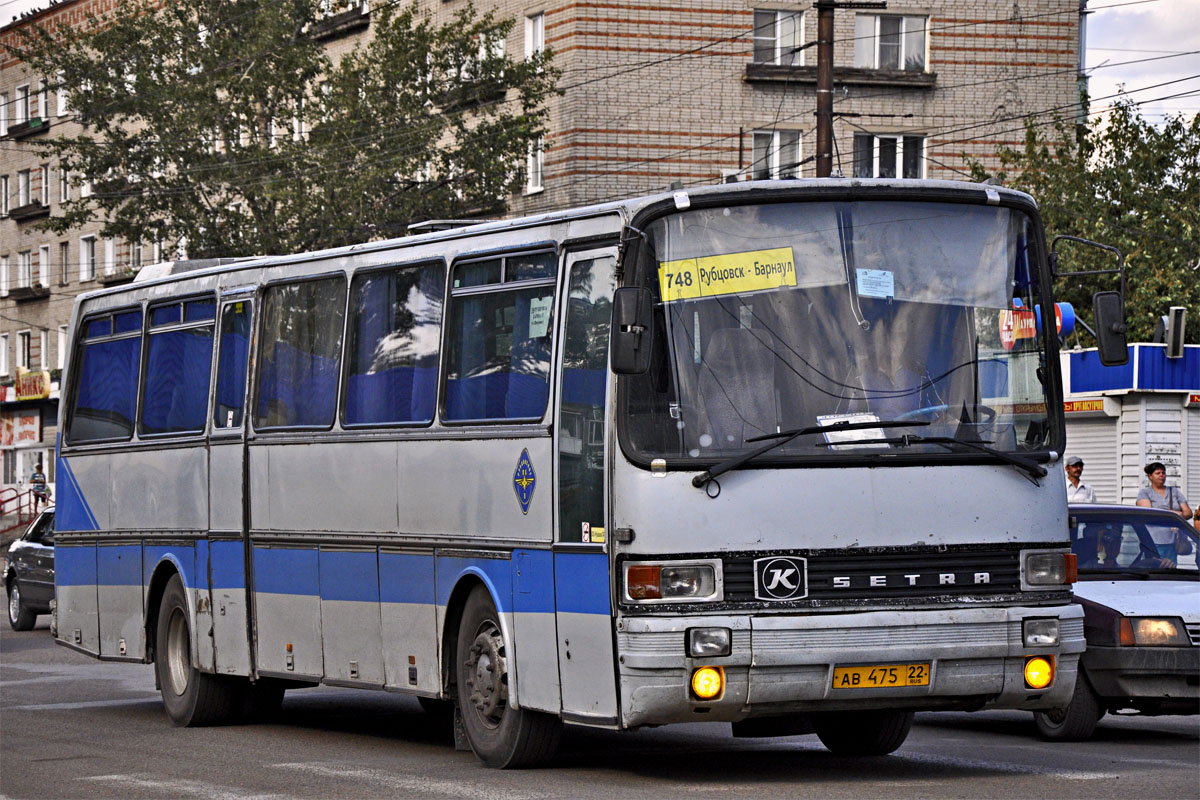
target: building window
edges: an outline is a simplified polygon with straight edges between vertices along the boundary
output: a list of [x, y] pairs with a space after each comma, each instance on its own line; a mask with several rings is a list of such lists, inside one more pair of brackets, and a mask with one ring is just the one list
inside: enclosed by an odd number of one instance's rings
[[60, 197], [59, 202], [64, 203], [70, 201], [70, 186], [69, 171], [65, 169], [60, 170], [59, 183]]
[[21, 124], [30, 120], [30, 87], [27, 85], [16, 87], [13, 120], [13, 124]]
[[26, 288], [31, 286], [32, 280], [32, 251], [24, 251], [18, 253], [16, 288]]
[[37, 93], [38, 103], [38, 117], [44, 120], [49, 119], [49, 94], [47, 82], [43, 79], [38, 80], [38, 89]]
[[111, 275], [115, 273], [116, 269], [116, 243], [114, 239], [107, 237], [104, 241], [104, 275]]
[[69, 337], [67, 324], [58, 326], [57, 345], [57, 368], [61, 370], [65, 368], [65, 364], [66, 354], [68, 350]]
[[6, 93], [0, 93], [0, 136], [6, 136], [8, 132], [9, 122], [9, 95]]
[[44, 286], [50, 286], [51, 276], [51, 249], [49, 245], [43, 245], [39, 247], [39, 262], [38, 266], [39, 278], [39, 285]]
[[29, 369], [31, 362], [31, 331], [25, 330], [17, 333], [16, 365], [18, 369]]
[[803, 41], [803, 12], [793, 11], [756, 10], [754, 14], [753, 59], [756, 63], [776, 64], [790, 66], [800, 66], [804, 64], [803, 51], [799, 49]]
[[525, 55], [526, 59], [544, 51], [545, 45], [544, 35], [545, 23], [545, 16], [542, 12], [525, 18]]
[[66, 242], [61, 242], [59, 246], [58, 283], [63, 286], [68, 285], [69, 281], [69, 244]]
[[753, 161], [751, 173], [754, 179], [796, 178], [800, 176], [801, 146], [801, 131], [783, 130], [781, 131], [756, 131], [753, 135]]
[[927, 18], [892, 15], [858, 14], [855, 21], [855, 56], [854, 65], [861, 68], [915, 71], [924, 71], [926, 67], [926, 32]]
[[0, 256], [0, 295], [8, 295], [9, 291], [9, 272], [10, 260], [8, 255]]
[[80, 198], [86, 198], [91, 196], [93, 192], [93, 185], [91, 179], [86, 178], [81, 182], [80, 189]]
[[32, 198], [31, 187], [31, 170], [22, 170], [18, 172], [18, 178], [17, 207], [25, 206], [30, 203]]
[[131, 256], [130, 261], [130, 266], [138, 270], [143, 264], [143, 245], [139, 240], [130, 245], [130, 252]]
[[49, 165], [41, 165], [40, 170], [41, 183], [40, 192], [40, 200], [42, 205], [46, 207], [50, 206], [50, 169]]
[[9, 358], [9, 338], [8, 334], [0, 334], [0, 375], [6, 376], [10, 373], [8, 356]]
[[42, 330], [39, 334], [39, 343], [40, 347], [38, 363], [41, 369], [49, 369], [49, 330]]
[[7, 216], [10, 210], [9, 183], [9, 176], [0, 176], [0, 216]]
[[66, 116], [68, 112], [68, 97], [67, 88], [65, 82], [65, 74], [61, 72], [57, 76], [58, 83], [57, 94], [57, 112], [58, 116]]
[[80, 280], [85, 281], [94, 279], [96, 275], [96, 236], [84, 236], [80, 238]]
[[530, 145], [527, 156], [527, 176], [526, 193], [535, 193], [544, 190], [544, 137], [538, 137], [537, 141]]
[[924, 137], [905, 135], [876, 135], [859, 133], [854, 135], [854, 177], [879, 178], [924, 178]]

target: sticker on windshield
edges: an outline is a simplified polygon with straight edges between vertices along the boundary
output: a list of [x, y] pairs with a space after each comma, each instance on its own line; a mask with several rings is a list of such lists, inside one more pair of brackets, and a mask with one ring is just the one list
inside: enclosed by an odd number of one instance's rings
[[659, 263], [659, 274], [661, 295], [665, 302], [750, 292], [797, 285], [796, 270], [792, 247], [787, 247], [664, 262]]
[[[870, 448], [876, 445], [854, 444], [858, 441], [884, 438], [885, 434], [881, 428], [866, 428], [847, 431], [830, 431], [823, 434], [831, 450], [842, 450]], [[875, 414], [867, 413], [847, 413], [818, 416], [816, 421], [822, 426], [829, 426], [837, 422], [855, 423], [865, 423], [878, 422], [879, 418]]]
[[865, 269], [860, 268], [855, 270], [857, 275], [857, 292], [860, 297], [871, 297], [887, 299], [895, 298], [895, 290], [894, 273], [889, 270]]

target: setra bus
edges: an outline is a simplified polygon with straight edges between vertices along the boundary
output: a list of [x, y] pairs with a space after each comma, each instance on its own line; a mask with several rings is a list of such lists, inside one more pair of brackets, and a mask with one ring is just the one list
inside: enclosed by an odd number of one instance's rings
[[210, 267], [183, 262], [144, 268], [132, 284], [79, 296], [60, 418], [56, 629], [59, 643], [107, 661], [153, 662], [167, 715], [179, 726], [221, 723], [279, 705], [286, 689], [321, 684], [411, 693], [431, 711], [453, 709], [456, 744], [498, 768], [536, 763], [552, 756], [564, 723], [620, 730], [678, 722], [723, 721], [741, 736], [813, 732], [836, 754], [887, 754], [902, 744], [917, 710], [1048, 709], [1067, 705], [1084, 641], [1059, 460], [1065, 441], [1056, 345], [1037, 315], [1052, 307], [1050, 259], [1036, 205], [1028, 195], [988, 185], [932, 181], [799, 180], [715, 186], [294, 256], [254, 258]]

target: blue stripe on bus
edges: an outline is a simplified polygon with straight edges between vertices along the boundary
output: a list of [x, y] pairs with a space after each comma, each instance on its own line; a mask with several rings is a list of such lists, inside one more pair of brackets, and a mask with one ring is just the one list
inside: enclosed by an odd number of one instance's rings
[[555, 558], [555, 591], [558, 612], [611, 615], [609, 587], [609, 563], [607, 555], [602, 553], [556, 553]]
[[383, 603], [433, 604], [435, 600], [434, 561], [433, 556], [392, 553], [380, 553], [379, 559], [380, 597]]
[[524, 613], [554, 613], [553, 571], [553, 553], [545, 550], [518, 550], [513, 552], [513, 611]]
[[57, 487], [59, 495], [56, 504], [56, 529], [60, 531], [99, 531], [99, 525], [70, 467], [68, 459], [59, 457], [57, 467], [58, 482]]
[[159, 545], [145, 544], [143, 550], [143, 584], [149, 587], [153, 573], [164, 560], [172, 563], [180, 573], [185, 587], [192, 589], [196, 588], [195, 575], [195, 546], [181, 545]]
[[206, 539], [201, 539], [196, 542], [195, 549], [195, 563], [200, 565], [195, 574], [195, 589], [205, 591], [210, 590], [209, 581], [209, 575], [211, 567], [210, 560], [210, 544]]
[[99, 585], [112, 586], [142, 586], [142, 554], [140, 544], [130, 545], [102, 545], [97, 548], [96, 560]]
[[243, 546], [241, 541], [218, 540], [208, 542], [210, 580], [212, 589], [244, 589], [246, 585]]
[[57, 586], [80, 586], [95, 585], [97, 581], [96, 545], [79, 546], [58, 544], [55, 549], [55, 580]]
[[342, 552], [321, 550], [319, 557], [319, 573], [320, 593], [322, 600], [333, 601], [353, 601], [378, 603], [380, 599], [378, 563], [376, 551], [364, 552]]
[[512, 587], [512, 563], [511, 559], [485, 558], [448, 557], [438, 555], [436, 562], [437, 605], [442, 606], [448, 605], [451, 592], [464, 576], [471, 574], [482, 579], [487, 586], [500, 613], [508, 613], [511, 609]]
[[319, 596], [320, 588], [317, 548], [266, 548], [256, 547], [253, 552], [254, 586], [256, 592], [297, 595]]

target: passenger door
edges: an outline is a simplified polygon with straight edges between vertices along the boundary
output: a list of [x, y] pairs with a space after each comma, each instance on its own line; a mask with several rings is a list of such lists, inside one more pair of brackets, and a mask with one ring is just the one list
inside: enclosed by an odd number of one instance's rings
[[563, 718], [596, 724], [617, 724], [617, 710], [608, 548], [607, 425], [611, 378], [608, 368], [609, 329], [615, 283], [616, 247], [568, 253], [559, 366], [557, 421], [554, 430], [557, 529], [554, 542], [555, 600]]
[[214, 383], [209, 458], [209, 579], [213, 657], [216, 673], [247, 675], [251, 672], [250, 652], [247, 539], [248, 535], [245, 430], [246, 423], [247, 381], [254, 312], [253, 286], [222, 295], [219, 311], [217, 366]]

